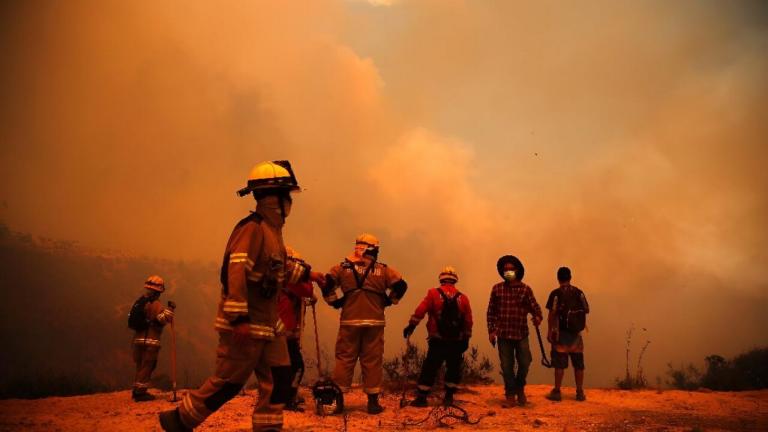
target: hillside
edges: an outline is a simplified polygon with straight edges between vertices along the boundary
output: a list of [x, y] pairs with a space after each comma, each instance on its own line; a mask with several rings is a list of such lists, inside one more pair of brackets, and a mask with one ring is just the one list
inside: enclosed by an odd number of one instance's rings
[[[0, 397], [36, 397], [54, 395], [81, 394], [127, 388], [132, 383], [134, 370], [130, 354], [132, 333], [127, 327], [127, 314], [133, 302], [143, 292], [143, 282], [150, 273], [164, 276], [168, 288], [161, 301], [174, 300], [179, 304], [177, 325], [179, 362], [179, 384], [195, 385], [209, 373], [213, 363], [211, 348], [216, 343], [212, 325], [218, 294], [216, 265], [90, 252], [71, 243], [37, 238], [27, 235], [15, 233], [0, 224], [0, 340], [4, 346], [0, 353]], [[165, 334], [155, 385], [167, 383], [169, 339]]]
[[[533, 431], [768, 431], [768, 391], [729, 393], [721, 392], [631, 391], [587, 389], [588, 401], [580, 403], [573, 400], [573, 389], [565, 389], [564, 402], [556, 403], [543, 399], [549, 387], [541, 385], [529, 386], [530, 405], [525, 408], [503, 409], [499, 406], [503, 390], [500, 386], [472, 387], [459, 395], [460, 404], [469, 412], [472, 421], [482, 416], [478, 424], [473, 426], [449, 421], [457, 431], [480, 430]], [[57, 397], [35, 400], [0, 400], [0, 431], [81, 431], [98, 430], [121, 431], [159, 431], [156, 413], [174, 406], [165, 400], [168, 394], [158, 394], [159, 400], [140, 404], [130, 402], [129, 391], [70, 397]], [[385, 413], [376, 417], [365, 414], [362, 392], [357, 391], [348, 396], [350, 412], [347, 418], [346, 431], [403, 430], [436, 430], [436, 422], [431, 419], [418, 426], [405, 426], [404, 423], [414, 423], [428, 416], [429, 409], [398, 408], [399, 394], [384, 397]], [[255, 393], [249, 390], [246, 395], [236, 397], [210, 418], [199, 431], [250, 431], [250, 415]], [[344, 417], [318, 417], [310, 410], [304, 413], [287, 413], [285, 420], [285, 431], [344, 431]]]

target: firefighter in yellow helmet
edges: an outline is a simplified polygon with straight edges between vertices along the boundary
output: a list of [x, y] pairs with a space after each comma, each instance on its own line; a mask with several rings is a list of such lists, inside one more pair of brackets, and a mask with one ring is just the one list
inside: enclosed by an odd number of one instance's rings
[[[160, 413], [160, 423], [165, 431], [187, 431], [201, 424], [209, 416], [238, 393], [252, 373], [257, 374], [259, 397], [252, 416], [253, 431], [281, 430], [283, 421], [283, 409], [289, 392], [273, 392], [273, 387], [290, 390], [289, 360], [285, 337], [280, 335], [283, 326], [278, 315], [277, 293], [287, 284], [312, 279], [320, 282], [324, 280], [322, 273], [312, 272], [308, 265], [294, 260], [287, 260], [282, 234], [282, 228], [291, 210], [292, 200], [291, 193], [300, 190], [289, 161], [260, 162], [251, 170], [247, 185], [236, 193], [241, 197], [251, 194], [256, 201], [256, 210], [236, 224], [226, 246], [221, 272], [222, 287], [215, 327], [219, 334], [215, 372], [198, 389], [188, 392], [177, 409]], [[287, 384], [273, 384], [288, 380]]]
[[[341, 387], [347, 389], [351, 386], [355, 364], [360, 361], [362, 371], [363, 389], [368, 396], [367, 413], [377, 414], [383, 411], [383, 407], [378, 403], [383, 377], [383, 364], [385, 313], [385, 308], [398, 302], [407, 291], [407, 284], [396, 270], [378, 261], [379, 241], [375, 236], [365, 233], [356, 238], [354, 252], [328, 272], [323, 290], [324, 300], [335, 308], [342, 308], [340, 326], [335, 349], [336, 362], [333, 377], [334, 381]], [[343, 403], [337, 407], [337, 412], [343, 411]]]
[[154, 400], [154, 396], [148, 393], [148, 387], [153, 373], [157, 365], [158, 356], [161, 345], [161, 336], [164, 326], [172, 321], [174, 315], [173, 308], [164, 308], [158, 299], [165, 288], [163, 279], [159, 276], [153, 275], [144, 282], [144, 292], [134, 303], [130, 311], [128, 319], [128, 325], [135, 333], [133, 340], [133, 357], [136, 367], [136, 371], [132, 393], [133, 400], [139, 402]]

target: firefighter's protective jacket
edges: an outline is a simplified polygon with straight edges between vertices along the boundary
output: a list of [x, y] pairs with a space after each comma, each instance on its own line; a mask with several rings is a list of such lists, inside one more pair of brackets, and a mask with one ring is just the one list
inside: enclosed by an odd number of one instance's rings
[[[351, 256], [332, 268], [326, 278], [326, 285], [323, 293], [325, 301], [332, 306], [342, 308], [340, 326], [385, 326], [384, 308], [392, 304], [396, 304], [404, 295], [407, 287], [400, 274], [393, 268], [385, 264]], [[362, 285], [358, 287], [358, 281], [362, 281]]]
[[145, 304], [145, 315], [149, 321], [149, 327], [145, 330], [137, 331], [132, 342], [137, 345], [154, 346], [159, 347], [162, 333], [164, 326], [173, 320], [174, 312], [170, 309], [163, 306], [159, 300], [153, 300]]
[[270, 219], [261, 215], [258, 210], [240, 221], [235, 227], [226, 246], [221, 273], [222, 291], [215, 326], [218, 331], [228, 332], [232, 330], [234, 325], [245, 322], [249, 323], [251, 337], [258, 339], [274, 339], [276, 332], [283, 331], [283, 325], [279, 318], [277, 305], [278, 293], [286, 283], [295, 283], [307, 280], [309, 276], [309, 266], [287, 259], [281, 231], [282, 225], [270, 223]]

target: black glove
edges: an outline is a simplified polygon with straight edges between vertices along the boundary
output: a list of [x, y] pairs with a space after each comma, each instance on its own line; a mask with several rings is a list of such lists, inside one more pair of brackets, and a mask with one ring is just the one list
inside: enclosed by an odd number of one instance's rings
[[408, 339], [414, 331], [416, 327], [417, 326], [409, 322], [409, 325], [404, 328], [403, 331], [403, 335], [405, 339]]

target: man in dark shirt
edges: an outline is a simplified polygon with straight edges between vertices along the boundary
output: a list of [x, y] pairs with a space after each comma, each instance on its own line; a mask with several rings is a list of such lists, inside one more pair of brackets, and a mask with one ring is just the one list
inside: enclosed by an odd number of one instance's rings
[[550, 293], [546, 306], [548, 310], [548, 340], [552, 345], [551, 355], [552, 359], [552, 364], [555, 369], [555, 386], [546, 398], [557, 402], [561, 400], [561, 386], [565, 370], [568, 366], [569, 356], [573, 366], [576, 385], [576, 400], [581, 401], [587, 400], [583, 389], [584, 371], [583, 339], [581, 335], [586, 323], [586, 316], [589, 312], [589, 305], [583, 292], [578, 288], [571, 285], [571, 270], [567, 267], [562, 267], [557, 271], [557, 276], [560, 286]]
[[[517, 257], [509, 255], [500, 258], [497, 262], [497, 271], [504, 281], [493, 286], [487, 311], [487, 322], [490, 342], [495, 347], [498, 340], [500, 363], [505, 386], [506, 400], [502, 407], [513, 407], [517, 396], [517, 405], [524, 406], [527, 400], [524, 389], [529, 368], [532, 359], [528, 339], [527, 315], [531, 313], [533, 325], [538, 326], [543, 319], [541, 310], [530, 287], [522, 282], [525, 268]], [[515, 360], [519, 365], [515, 374]]]

